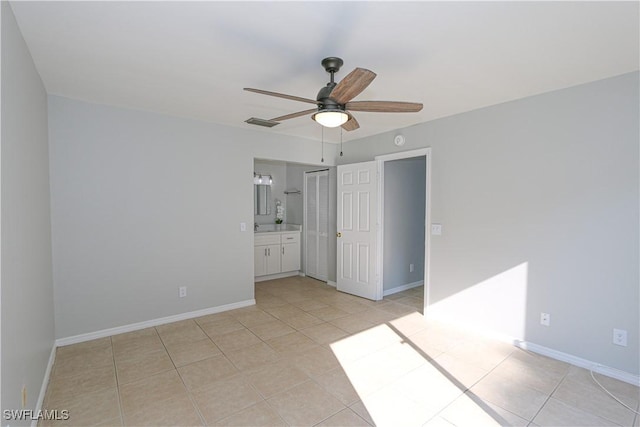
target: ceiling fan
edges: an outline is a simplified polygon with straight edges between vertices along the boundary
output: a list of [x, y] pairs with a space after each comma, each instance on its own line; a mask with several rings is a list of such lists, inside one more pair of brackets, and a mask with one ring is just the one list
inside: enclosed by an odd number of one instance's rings
[[277, 117], [268, 120], [252, 118], [245, 122], [271, 127], [277, 125], [281, 121], [312, 114], [311, 118], [323, 126], [328, 127], [336, 127], [341, 126], [344, 130], [353, 131], [360, 127], [357, 121], [351, 112], [355, 111], [366, 112], [385, 112], [394, 113], [417, 112], [424, 108], [421, 103], [389, 101], [351, 101], [358, 95], [367, 88], [377, 75], [373, 71], [361, 68], [356, 68], [338, 83], [334, 82], [334, 75], [343, 64], [343, 59], [335, 57], [329, 57], [322, 60], [321, 64], [330, 75], [330, 82], [319, 91], [316, 100], [253, 88], [243, 88], [247, 91], [317, 105], [313, 108]]

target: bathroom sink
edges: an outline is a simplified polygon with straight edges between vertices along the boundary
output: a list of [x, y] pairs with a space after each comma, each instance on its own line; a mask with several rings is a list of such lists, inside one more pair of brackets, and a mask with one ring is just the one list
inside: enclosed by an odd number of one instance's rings
[[293, 224], [260, 224], [258, 228], [255, 232], [257, 234], [261, 233], [278, 232], [286, 232], [301, 231], [301, 225]]

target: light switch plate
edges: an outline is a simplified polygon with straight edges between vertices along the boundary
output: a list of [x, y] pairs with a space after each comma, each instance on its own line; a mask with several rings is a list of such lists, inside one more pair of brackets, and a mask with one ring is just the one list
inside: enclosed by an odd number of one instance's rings
[[440, 224], [432, 224], [431, 227], [431, 234], [434, 235], [441, 235], [442, 233], [442, 225]]
[[241, 222], [240, 225], [240, 230], [241, 232], [245, 232], [246, 230], [246, 224], [245, 222]]

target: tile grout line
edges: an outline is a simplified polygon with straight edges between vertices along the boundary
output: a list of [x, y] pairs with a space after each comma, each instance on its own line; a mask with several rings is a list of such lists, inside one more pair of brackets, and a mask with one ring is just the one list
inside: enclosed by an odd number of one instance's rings
[[116, 390], [118, 397], [118, 402], [120, 418], [121, 425], [125, 427], [125, 420], [123, 410], [122, 399], [120, 391], [120, 384], [118, 378], [118, 374], [117, 365], [115, 359], [115, 353], [113, 345], [113, 341], [112, 336], [109, 336], [109, 341], [111, 346], [112, 354], [112, 358], [115, 376], [116, 382]]
[[[195, 401], [189, 389], [185, 383], [184, 380], [180, 374], [176, 365], [171, 356], [161, 335], [157, 329], [157, 327], [154, 327], [155, 331], [158, 336], [174, 367], [174, 369], [186, 391], [189, 400], [193, 406], [203, 426], [206, 426], [207, 424], [201, 412], [199, 407]], [[201, 326], [198, 323], [194, 321], [199, 327]]]
[[[257, 393], [257, 394], [262, 400], [238, 411], [221, 419], [225, 419], [237, 414], [262, 402], [266, 403], [267, 405], [284, 423], [288, 425], [281, 415], [268, 401], [267, 397], [254, 386], [246, 377], [244, 372], [230, 360], [230, 362], [238, 371], [238, 375], [242, 377], [243, 382], [246, 382], [249, 387]], [[249, 327], [237, 319], [233, 319], [237, 321], [247, 330], [259, 339], [261, 343], [266, 344], [268, 348], [276, 352], [279, 360], [283, 357], [264, 340], [251, 331]], [[285, 321], [274, 316], [270, 313], [262, 310], [260, 310], [271, 316], [277, 321], [287, 324]], [[291, 389], [300, 384], [297, 384], [282, 391], [283, 392]], [[220, 349], [221, 352], [228, 358], [223, 349]], [[245, 346], [234, 350], [239, 350], [250, 346]], [[291, 327], [297, 332], [298, 330], [294, 327], [288, 324]]]
[[[283, 419], [282, 418], [275, 408], [274, 408], [269, 405], [268, 398], [265, 396], [245, 377], [244, 370], [241, 369], [231, 361], [225, 353], [223, 349], [220, 349], [221, 352], [238, 371], [236, 375], [241, 376], [243, 381], [255, 391], [262, 400], [260, 401], [267, 403], [272, 410], [277, 414], [279, 418]], [[221, 419], [225, 419], [232, 416], [237, 414], [251, 407], [256, 405], [260, 402], [258, 402], [245, 408], [243, 408]], [[276, 351], [268, 345], [265, 341], [258, 337], [262, 343], [266, 344], [271, 350]], [[250, 329], [240, 322], [247, 331], [251, 332]], [[231, 351], [240, 350], [250, 346], [246, 346], [239, 348]], [[298, 385], [297, 384], [282, 391], [288, 390]], [[281, 357], [278, 353], [279, 359]]]
[[284, 419], [281, 414], [277, 411], [277, 409], [272, 406], [270, 402], [266, 399], [264, 401], [267, 405], [282, 421], [285, 425], [289, 426], [289, 425]]
[[[457, 396], [453, 399], [445, 406], [439, 411], [432, 416], [432, 417], [425, 421], [425, 423], [429, 422], [437, 417], [440, 417], [440, 414], [442, 413], [449, 407], [458, 399], [462, 396], [466, 394], [467, 391], [470, 391], [471, 388], [491, 373], [502, 361], [497, 364], [490, 370], [479, 379], [470, 386], [465, 386], [465, 390], [462, 390], [461, 394]], [[448, 350], [443, 352], [437, 356], [432, 358], [435, 361], [436, 358], [446, 353], [450, 350], [454, 348], [463, 342], [461, 342], [451, 347], [452, 348]], [[445, 418], [441, 417], [449, 424], [456, 425]], [[456, 357], [450, 355], [448, 357]]]
[[534, 422], [533, 420], [536, 418], [547, 404], [555, 392], [565, 380], [567, 378], [569, 370], [567, 370], [560, 381], [556, 385], [553, 390], [549, 393], [547, 397], [543, 403], [538, 410], [530, 420], [530, 424]]
[[[477, 380], [469, 386], [465, 386], [465, 390], [458, 396], [450, 402], [426, 422], [428, 422], [434, 419], [439, 416], [458, 399], [469, 392], [480, 399], [484, 400], [477, 395], [470, 389], [479, 383], [488, 376], [510, 357], [513, 353], [515, 349], [508, 354], [508, 355], [489, 370]], [[465, 338], [458, 343], [454, 345], [446, 351], [444, 351], [439, 355], [433, 358], [434, 360], [442, 355], [446, 354], [450, 351], [458, 346], [463, 344], [469, 340]], [[508, 412], [514, 413], [500, 406], [500, 405], [495, 405]], [[446, 418], [441, 417], [450, 424], [455, 425]], [[459, 359], [457, 357], [450, 355], [449, 356], [455, 359]], [[525, 419], [517, 414], [513, 414], [519, 417]], [[528, 425], [532, 421], [528, 420]]]
[[[234, 375], [240, 376], [245, 383], [260, 396], [262, 400], [239, 410], [221, 419], [224, 419], [233, 416], [245, 410], [262, 402], [268, 403], [264, 395], [249, 381], [248, 381], [240, 368], [230, 360], [228, 356], [222, 348], [218, 347], [210, 336], [203, 330], [201, 325], [197, 322], [195, 322], [202, 331], [221, 353], [238, 372]], [[190, 390], [187, 389], [188, 394], [202, 421], [203, 421], [203, 425], [208, 425], [201, 412], [199, 407], [195, 401]], [[274, 351], [266, 342], [256, 335], [244, 324], [231, 316], [234, 320], [238, 322], [248, 331], [258, 338], [261, 342], [265, 344]], [[250, 346], [246, 346], [230, 351], [240, 350]], [[282, 418], [279, 413], [272, 408], [279, 418]], [[186, 386], [183, 379], [183, 384]], [[219, 379], [224, 380], [225, 378]], [[233, 331], [229, 333], [236, 332]], [[219, 422], [220, 420], [215, 421]]]

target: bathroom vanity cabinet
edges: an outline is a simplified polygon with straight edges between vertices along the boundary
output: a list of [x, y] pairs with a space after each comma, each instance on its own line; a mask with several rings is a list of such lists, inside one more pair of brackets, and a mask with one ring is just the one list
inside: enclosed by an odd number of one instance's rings
[[287, 231], [280, 232], [276, 231], [261, 233], [256, 233], [254, 237], [254, 276], [258, 277], [283, 273], [296, 273], [300, 268], [300, 231], [293, 232]]

